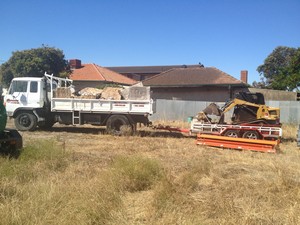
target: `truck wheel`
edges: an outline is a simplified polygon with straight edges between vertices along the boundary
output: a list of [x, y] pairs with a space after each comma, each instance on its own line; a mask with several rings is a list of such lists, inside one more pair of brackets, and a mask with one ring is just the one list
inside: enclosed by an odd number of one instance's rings
[[259, 139], [259, 136], [257, 132], [255, 131], [246, 131], [243, 135], [242, 137], [244, 138], [251, 139]]
[[239, 136], [239, 135], [238, 131], [234, 130], [227, 130], [224, 134], [224, 136], [236, 138], [240, 137]]
[[37, 120], [36, 116], [31, 113], [25, 112], [21, 112], [23, 113], [18, 114], [14, 121], [16, 129], [22, 131], [32, 131], [36, 129], [37, 125]]
[[106, 124], [107, 132], [111, 134], [117, 135], [132, 134], [133, 129], [132, 126], [126, 116], [122, 115], [113, 115], [109, 117]]

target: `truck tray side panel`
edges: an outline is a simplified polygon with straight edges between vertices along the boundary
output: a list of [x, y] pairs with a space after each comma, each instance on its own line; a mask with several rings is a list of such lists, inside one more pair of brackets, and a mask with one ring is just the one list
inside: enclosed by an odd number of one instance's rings
[[72, 98], [74, 99], [64, 98], [52, 98], [52, 104], [51, 111], [75, 111], [98, 112], [111, 112], [130, 113], [134, 114], [138, 113], [153, 114], [152, 105], [152, 100], [147, 100], [143, 101], [139, 100], [110, 100], [88, 99], [80, 99]]

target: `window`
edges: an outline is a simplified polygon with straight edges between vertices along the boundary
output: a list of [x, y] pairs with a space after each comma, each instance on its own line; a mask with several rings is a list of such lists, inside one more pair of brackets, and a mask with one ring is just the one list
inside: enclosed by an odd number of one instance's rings
[[[51, 88], [50, 83], [48, 80], [46, 84], [47, 92], [51, 92]], [[52, 90], [56, 90], [57, 88], [57, 84], [54, 80], [52, 83]]]
[[30, 84], [30, 92], [33, 93], [37, 93], [38, 87], [38, 82], [36, 81], [31, 81]]
[[10, 88], [9, 93], [9, 94], [13, 94], [15, 92], [27, 92], [27, 87], [28, 81], [13, 81]]

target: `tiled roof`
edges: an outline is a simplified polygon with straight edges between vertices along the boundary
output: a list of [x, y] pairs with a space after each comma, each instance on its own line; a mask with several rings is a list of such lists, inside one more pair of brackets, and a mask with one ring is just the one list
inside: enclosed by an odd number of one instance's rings
[[191, 86], [195, 86], [218, 85], [226, 85], [243, 86], [247, 85], [241, 81], [218, 69], [213, 67], [197, 67], [193, 68], [180, 68], [172, 69], [152, 77], [141, 82], [146, 86], [159, 87], [170, 87]]
[[114, 71], [119, 73], [126, 74], [134, 73], [138, 74], [143, 73], [150, 73], [150, 74], [154, 73], [159, 74], [159, 73], [167, 71], [174, 68], [186, 68], [195, 67], [199, 67], [199, 64], [195, 64], [197, 65], [170, 65], [152, 66], [129, 66], [111, 67], [106, 67], [106, 68]]
[[122, 84], [131, 85], [135, 83], [136, 83], [136, 81], [120, 74], [103, 67], [99, 66], [95, 64], [82, 64], [82, 68], [74, 69], [70, 75], [70, 79], [74, 80], [91, 81], [99, 81], [112, 82]]

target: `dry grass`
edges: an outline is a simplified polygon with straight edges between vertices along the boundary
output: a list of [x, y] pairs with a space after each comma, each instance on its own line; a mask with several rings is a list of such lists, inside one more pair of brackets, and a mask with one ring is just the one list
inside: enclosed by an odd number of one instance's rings
[[297, 135], [298, 125], [294, 124], [283, 124], [282, 128], [283, 130], [283, 139], [286, 140], [291, 141], [295, 141], [297, 137]]
[[110, 174], [105, 171], [99, 171], [84, 162], [78, 161], [74, 155], [67, 153], [60, 147], [49, 141], [42, 141], [26, 147], [18, 160], [1, 159], [1, 166], [0, 205], [0, 224], [78, 224], [78, 222], [85, 224], [105, 224], [105, 221], [110, 217], [109, 212], [118, 208], [120, 201], [120, 191], [111, 178]]
[[[142, 224], [300, 224], [300, 151], [296, 146], [296, 127], [286, 126], [284, 130], [284, 141], [279, 154], [272, 154], [218, 149], [198, 146], [194, 145], [194, 139], [166, 132], [146, 130], [134, 136], [120, 137], [90, 133], [83, 134], [66, 132], [52, 133], [24, 133], [25, 148], [18, 159], [0, 158], [0, 224]], [[42, 135], [47, 136], [43, 141], [37, 141]]]

